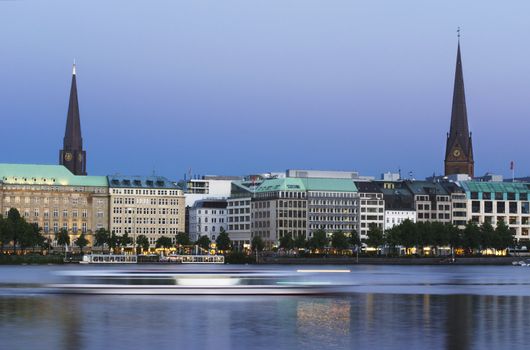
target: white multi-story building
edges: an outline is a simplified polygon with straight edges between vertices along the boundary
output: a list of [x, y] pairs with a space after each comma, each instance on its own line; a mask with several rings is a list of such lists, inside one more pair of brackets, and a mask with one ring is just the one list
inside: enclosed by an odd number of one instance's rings
[[385, 210], [385, 219], [384, 230], [388, 230], [397, 225], [402, 224], [406, 220], [416, 223], [416, 212], [413, 210], [399, 210], [393, 209], [395, 210]]
[[212, 198], [226, 198], [230, 196], [231, 190], [231, 185], [233, 181], [236, 181], [242, 179], [240, 177], [230, 176], [219, 176], [208, 175], [190, 179], [185, 182], [185, 188], [186, 206], [191, 208], [197, 200]]
[[170, 237], [174, 241], [177, 233], [185, 231], [185, 212], [183, 191], [165, 177], [153, 176], [144, 177], [138, 176], [117, 176], [108, 176], [110, 199], [110, 231], [118, 235], [127, 234], [134, 239], [139, 235], [145, 235], [149, 240], [150, 245], [154, 246], [158, 238], [162, 236]]
[[205, 199], [203, 200], [199, 200], [194, 203], [193, 207], [189, 208], [189, 232], [191, 241], [195, 241], [202, 236], [207, 236], [211, 241], [215, 241], [222, 229], [226, 231], [227, 229], [227, 201], [222, 199]]
[[467, 198], [467, 217], [472, 221], [479, 225], [488, 222], [494, 226], [501, 220], [505, 222], [514, 232], [517, 240], [530, 240], [530, 204], [529, 200], [530, 184], [526, 183], [492, 182], [464, 181], [459, 183], [464, 190]]
[[379, 187], [376, 183], [372, 182], [357, 181], [355, 184], [358, 188], [360, 200], [360, 210], [359, 229], [358, 233], [361, 239], [364, 239], [368, 238], [368, 232], [371, 226], [374, 225], [383, 231], [384, 227], [384, 221], [385, 203], [383, 194]]

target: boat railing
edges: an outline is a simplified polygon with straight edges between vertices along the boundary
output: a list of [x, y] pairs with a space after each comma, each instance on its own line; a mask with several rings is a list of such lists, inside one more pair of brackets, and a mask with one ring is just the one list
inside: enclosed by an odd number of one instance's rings
[[85, 256], [84, 254], [82, 263], [99, 264], [128, 263], [137, 263], [137, 255], [130, 255], [98, 254], [90, 254]]
[[224, 256], [220, 255], [168, 255], [164, 260], [168, 262], [171, 262], [187, 264], [193, 264], [197, 263], [200, 264], [205, 263], [212, 264], [224, 264]]

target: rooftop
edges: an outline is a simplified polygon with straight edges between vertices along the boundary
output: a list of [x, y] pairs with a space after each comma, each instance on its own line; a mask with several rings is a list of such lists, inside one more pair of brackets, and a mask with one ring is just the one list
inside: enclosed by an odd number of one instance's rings
[[530, 193], [530, 183], [504, 182], [491, 182], [469, 181], [464, 181], [459, 184], [468, 192], [488, 192], [492, 193], [496, 192], [509, 193]]
[[164, 177], [160, 176], [133, 176], [113, 175], [109, 175], [108, 178], [109, 187], [118, 188], [138, 188], [177, 189], [181, 189], [171, 181]]
[[77, 176], [72, 173], [65, 167], [61, 165], [18, 164], [12, 164], [0, 163], [0, 182], [7, 184], [49, 185], [52, 186], [83, 186], [108, 187], [107, 177], [103, 176]]

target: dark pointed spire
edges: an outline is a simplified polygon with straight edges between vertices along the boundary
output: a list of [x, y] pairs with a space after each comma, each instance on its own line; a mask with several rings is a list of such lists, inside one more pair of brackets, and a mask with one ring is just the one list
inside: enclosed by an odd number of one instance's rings
[[469, 131], [465, 94], [463, 72], [460, 43], [460, 28], [458, 28], [458, 39], [457, 54], [453, 96], [450, 129], [447, 137], [445, 163], [445, 175], [458, 174], [467, 174], [472, 177], [474, 176], [474, 168], [473, 151], [471, 135]]
[[86, 166], [85, 151], [83, 151], [83, 143], [82, 139], [80, 118], [76, 78], [76, 66], [74, 61], [72, 72], [72, 77], [66, 125], [65, 134], [63, 141], [63, 149], [60, 153], [60, 164], [66, 166], [70, 171], [76, 175], [86, 175]]
[[82, 144], [81, 129], [79, 109], [77, 90], [76, 77], [76, 66], [74, 62], [72, 73], [72, 77], [70, 93], [66, 127], [65, 131], [64, 142], [64, 147], [74, 149], [82, 149]]
[[469, 149], [469, 131], [467, 113], [462, 65], [460, 44], [460, 40], [458, 43], [454, 87], [451, 120], [450, 131], [449, 133], [450, 137], [454, 137], [460, 141], [460, 145], [466, 153]]

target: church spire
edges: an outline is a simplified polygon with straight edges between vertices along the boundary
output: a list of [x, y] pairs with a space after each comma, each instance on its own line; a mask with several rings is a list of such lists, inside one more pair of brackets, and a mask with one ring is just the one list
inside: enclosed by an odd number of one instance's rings
[[85, 151], [83, 151], [83, 147], [78, 99], [76, 77], [76, 67], [75, 61], [72, 70], [72, 77], [66, 125], [65, 134], [63, 141], [63, 150], [60, 151], [60, 164], [66, 166], [74, 175], [86, 175], [86, 166]]
[[469, 131], [467, 113], [462, 64], [460, 42], [460, 29], [458, 29], [458, 42], [454, 86], [451, 117], [450, 129], [447, 138], [445, 164], [445, 175], [456, 174], [467, 174], [474, 177], [474, 169], [473, 152], [471, 136]]

